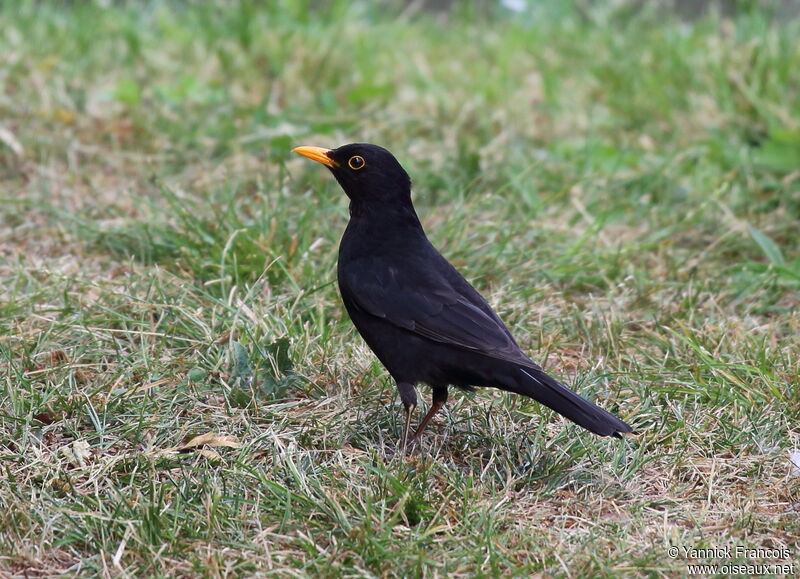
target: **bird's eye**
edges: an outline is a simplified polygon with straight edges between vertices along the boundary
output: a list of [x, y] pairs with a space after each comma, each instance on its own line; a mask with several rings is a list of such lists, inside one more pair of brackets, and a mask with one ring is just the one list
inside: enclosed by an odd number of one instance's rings
[[366, 163], [363, 157], [357, 155], [352, 157], [348, 161], [348, 166], [354, 170], [358, 170], [364, 167]]

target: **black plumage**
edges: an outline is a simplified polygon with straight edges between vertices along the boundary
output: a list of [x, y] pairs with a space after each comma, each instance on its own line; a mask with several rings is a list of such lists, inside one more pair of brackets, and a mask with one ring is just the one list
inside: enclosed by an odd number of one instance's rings
[[350, 199], [350, 220], [340, 245], [338, 268], [339, 287], [347, 312], [361, 335], [395, 380], [407, 414], [405, 440], [411, 415], [417, 404], [415, 385], [424, 382], [433, 388], [433, 404], [414, 435], [415, 442], [431, 418], [446, 402], [449, 384], [466, 390], [476, 386], [493, 387], [531, 397], [593, 433], [603, 436], [633, 432], [626, 423], [573, 392], [546, 373], [523, 353], [507, 328], [485, 300], [429, 242], [411, 202], [411, 182], [406, 172], [390, 152], [376, 145], [356, 143], [330, 150], [317, 147], [298, 147], [293, 151], [327, 165]]

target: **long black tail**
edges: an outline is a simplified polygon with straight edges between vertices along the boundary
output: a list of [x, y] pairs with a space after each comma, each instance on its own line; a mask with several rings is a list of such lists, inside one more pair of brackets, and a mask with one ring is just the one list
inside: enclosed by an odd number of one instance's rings
[[520, 377], [514, 392], [528, 396], [545, 405], [584, 428], [600, 436], [614, 436], [620, 438], [620, 433], [633, 433], [632, 428], [614, 415], [586, 400], [560, 383], [540, 369], [532, 367], [520, 367]]

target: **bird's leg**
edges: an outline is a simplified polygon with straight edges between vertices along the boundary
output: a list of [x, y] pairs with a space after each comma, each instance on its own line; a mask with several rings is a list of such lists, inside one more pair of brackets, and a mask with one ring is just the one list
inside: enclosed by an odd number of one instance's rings
[[408, 435], [410, 428], [411, 417], [417, 405], [417, 398], [415, 389], [413, 384], [405, 382], [398, 382], [397, 385], [403, 405], [405, 410], [406, 416], [402, 440], [403, 450], [407, 449]]
[[410, 428], [411, 419], [416, 406], [410, 406], [405, 409], [406, 415], [405, 423], [403, 431], [402, 442], [402, 446], [404, 453], [408, 445], [408, 439]]
[[447, 386], [438, 386], [432, 388], [432, 405], [420, 424], [412, 439], [412, 444], [417, 443], [422, 433], [433, 416], [446, 404], [448, 396], [448, 391]]

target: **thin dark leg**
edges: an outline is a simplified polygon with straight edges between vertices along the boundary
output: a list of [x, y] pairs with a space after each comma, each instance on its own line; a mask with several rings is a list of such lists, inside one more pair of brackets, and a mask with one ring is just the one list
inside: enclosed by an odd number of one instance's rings
[[433, 387], [432, 392], [432, 406], [420, 424], [412, 439], [412, 444], [416, 443], [419, 439], [422, 433], [433, 416], [446, 404], [448, 396], [448, 390], [446, 385], [442, 387]]
[[417, 400], [416, 393], [413, 383], [398, 382], [397, 385], [400, 395], [401, 401], [404, 407], [406, 415], [402, 441], [403, 441], [403, 449], [407, 448], [408, 435], [410, 428], [411, 417], [417, 405]]

